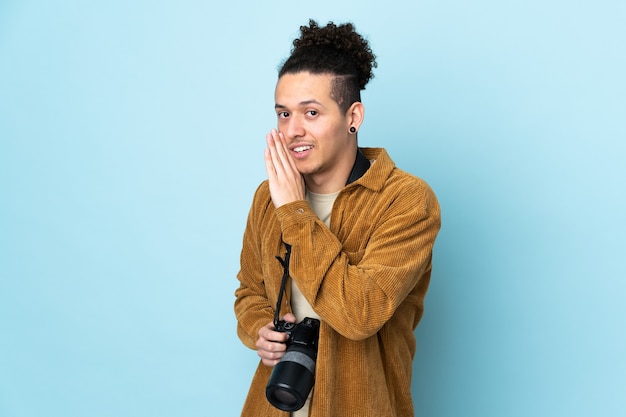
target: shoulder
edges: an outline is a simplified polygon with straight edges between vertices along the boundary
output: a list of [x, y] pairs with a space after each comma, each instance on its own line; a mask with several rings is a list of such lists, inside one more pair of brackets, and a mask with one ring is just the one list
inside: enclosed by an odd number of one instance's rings
[[385, 183], [385, 187], [388, 187], [397, 189], [401, 192], [416, 193], [433, 198], [436, 198], [433, 190], [427, 182], [423, 179], [399, 168], [395, 167], [391, 172]]
[[416, 217], [439, 217], [440, 209], [436, 194], [427, 182], [421, 178], [402, 170], [398, 168], [394, 168], [386, 180], [384, 185], [380, 191], [381, 200], [387, 201], [390, 207], [394, 207], [393, 212], [413, 213]]
[[254, 196], [254, 201], [256, 202], [259, 200], [271, 199], [270, 198], [269, 184], [268, 180], [264, 180], [264, 181], [260, 183], [255, 191]]
[[250, 210], [250, 215], [254, 218], [260, 218], [265, 216], [270, 210], [273, 206], [269, 189], [269, 184], [267, 180], [266, 180], [259, 184], [254, 193]]
[[437, 200], [434, 191], [425, 180], [406, 171], [397, 167], [392, 159], [384, 148], [363, 148], [364, 155], [374, 161], [367, 178], [364, 178], [363, 185], [386, 196], [386, 199], [406, 198], [419, 200], [426, 204], [436, 204]]

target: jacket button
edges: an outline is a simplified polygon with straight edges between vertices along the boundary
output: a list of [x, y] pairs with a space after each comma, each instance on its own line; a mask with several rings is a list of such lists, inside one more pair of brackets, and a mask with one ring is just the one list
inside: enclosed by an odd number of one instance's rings
[[303, 214], [304, 213], [304, 209], [302, 208], [300, 208], [296, 211], [300, 214]]

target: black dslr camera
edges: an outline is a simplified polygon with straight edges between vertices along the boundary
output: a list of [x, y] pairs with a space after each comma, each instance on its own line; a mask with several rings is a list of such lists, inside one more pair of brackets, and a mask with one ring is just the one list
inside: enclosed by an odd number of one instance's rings
[[266, 397], [272, 405], [284, 411], [295, 411], [300, 409], [305, 403], [315, 381], [315, 368], [317, 355], [320, 321], [316, 319], [307, 317], [298, 324], [287, 322], [280, 320], [275, 326], [276, 331], [287, 333], [290, 337], [287, 342], [288, 347], [282, 359], [274, 368], [266, 388]]
[[280, 362], [274, 367], [266, 388], [266, 396], [269, 402], [278, 409], [285, 411], [297, 411], [303, 407], [314, 384], [315, 378], [315, 368], [317, 355], [320, 324], [319, 320], [307, 317], [298, 324], [279, 320], [279, 314], [286, 280], [289, 275], [289, 260], [292, 246], [285, 244], [287, 249], [284, 260], [278, 256], [276, 257], [284, 268], [279, 295], [274, 317], [274, 331], [288, 333], [287, 347], [286, 351]]

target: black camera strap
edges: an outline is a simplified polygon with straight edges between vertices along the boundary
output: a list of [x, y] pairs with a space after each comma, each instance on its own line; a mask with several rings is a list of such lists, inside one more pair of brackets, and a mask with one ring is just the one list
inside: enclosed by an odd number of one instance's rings
[[289, 276], [289, 268], [291, 249], [291, 245], [284, 243], [286, 248], [285, 258], [283, 260], [280, 256], [276, 256], [276, 258], [282, 266], [284, 271], [281, 282], [280, 287], [277, 304], [275, 311], [274, 318], [274, 326], [277, 328], [280, 317], [280, 308], [282, 304], [282, 300], [285, 289], [287, 279]]

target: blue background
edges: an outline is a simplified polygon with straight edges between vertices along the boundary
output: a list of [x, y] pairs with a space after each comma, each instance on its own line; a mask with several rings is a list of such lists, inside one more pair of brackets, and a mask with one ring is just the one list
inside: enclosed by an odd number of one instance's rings
[[233, 305], [242, 232], [254, 189], [265, 177], [262, 155], [265, 133], [274, 126], [273, 99], [277, 65], [288, 55], [291, 41], [311, 16], [322, 23], [350, 21], [370, 40], [380, 66], [363, 95], [367, 117], [359, 136], [361, 146], [385, 146], [400, 167], [427, 180], [436, 191], [443, 209], [443, 226], [436, 245], [432, 283], [418, 337], [413, 389], [418, 417], [617, 416], [626, 413], [625, 261], [624, 234], [626, 107], [625, 3], [621, 1], [478, 0], [474, 1], [321, 1], [310, 3], [176, 1], [1, 1], [0, 6], [0, 417], [238, 416], [258, 357], [236, 339]]

